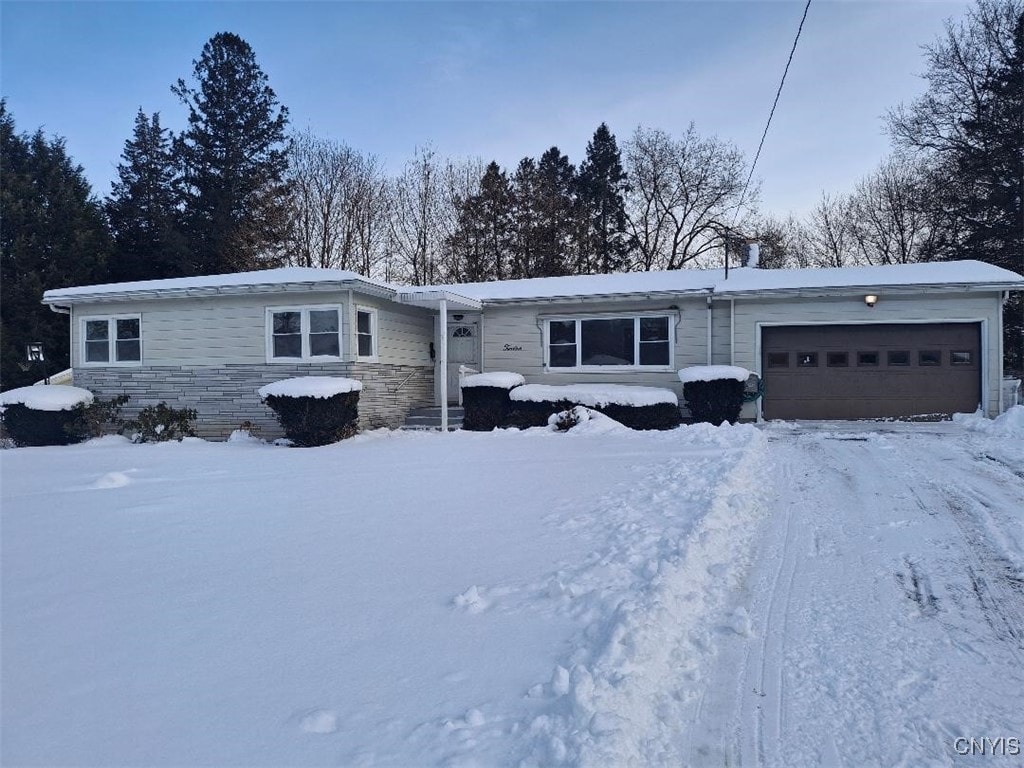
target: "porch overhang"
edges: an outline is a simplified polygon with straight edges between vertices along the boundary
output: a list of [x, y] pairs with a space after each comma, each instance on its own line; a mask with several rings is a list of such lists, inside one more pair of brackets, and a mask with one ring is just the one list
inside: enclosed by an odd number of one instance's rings
[[478, 311], [483, 307], [480, 300], [471, 298], [446, 290], [422, 290], [401, 292], [397, 294], [398, 301], [404, 304], [430, 309], [439, 310], [443, 301], [448, 310]]

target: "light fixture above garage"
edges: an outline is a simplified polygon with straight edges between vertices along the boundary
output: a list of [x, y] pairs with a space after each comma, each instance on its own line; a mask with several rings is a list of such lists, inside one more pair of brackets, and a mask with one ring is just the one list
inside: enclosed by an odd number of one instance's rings
[[865, 304], [870, 308], [874, 307], [878, 300], [878, 296], [873, 294], [869, 294], [864, 297]]

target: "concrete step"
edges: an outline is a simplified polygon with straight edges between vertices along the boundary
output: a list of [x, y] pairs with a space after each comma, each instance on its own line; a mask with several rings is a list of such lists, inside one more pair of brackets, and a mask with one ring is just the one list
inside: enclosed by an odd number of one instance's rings
[[[402, 429], [429, 431], [439, 431], [441, 427], [441, 407], [425, 407], [411, 410], [404, 423]], [[464, 408], [451, 405], [448, 409], [448, 430], [453, 431], [461, 429], [464, 415]]]
[[[408, 416], [424, 416], [440, 418], [441, 412], [441, 407], [424, 407], [411, 409]], [[449, 419], [456, 419], [461, 420], [464, 416], [464, 408], [457, 406], [449, 406], [448, 411]]]

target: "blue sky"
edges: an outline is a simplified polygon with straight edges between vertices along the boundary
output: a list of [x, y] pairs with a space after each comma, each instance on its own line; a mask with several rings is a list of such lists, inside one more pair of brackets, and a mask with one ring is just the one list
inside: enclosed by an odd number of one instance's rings
[[[70, 154], [83, 166], [97, 194], [106, 195], [138, 108], [161, 112], [165, 126], [181, 129], [185, 111], [169, 89], [179, 76], [187, 79], [205, 41], [218, 31], [233, 31], [249, 41], [296, 128], [308, 129], [380, 156], [396, 171], [418, 146], [430, 142], [442, 156], [493, 158], [506, 167], [557, 144], [577, 164], [594, 129], [603, 120], [622, 141], [640, 124], [680, 134], [692, 120], [700, 133], [729, 140], [753, 157], [805, 3], [780, 0], [696, 2], [75, 2], [4, 2], [0, 6], [0, 87], [20, 130], [43, 129], [66, 138]], [[968, 5], [962, 2], [814, 0], [756, 175], [762, 180], [762, 209], [779, 214], [810, 209], [823, 191], [847, 191], [888, 152], [881, 120], [887, 109], [923, 92], [921, 46], [936, 39], [946, 18], [961, 16]]]

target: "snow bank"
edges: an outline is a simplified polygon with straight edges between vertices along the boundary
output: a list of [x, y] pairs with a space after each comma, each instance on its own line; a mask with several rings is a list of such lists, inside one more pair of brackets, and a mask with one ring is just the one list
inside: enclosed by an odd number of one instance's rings
[[665, 403], [674, 405], [678, 403], [678, 396], [672, 390], [651, 387], [605, 384], [581, 384], [561, 386], [529, 384], [517, 387], [510, 392], [511, 401], [532, 402], [550, 402], [569, 401], [589, 407], [601, 407], [609, 405], [615, 405], [639, 407]]
[[462, 388], [479, 387], [495, 387], [509, 389], [525, 384], [525, 379], [522, 375], [512, 372], [486, 372], [467, 376], [462, 379], [461, 384]]
[[52, 411], [69, 410], [80, 404], [89, 404], [93, 402], [93, 394], [88, 390], [72, 386], [56, 385], [33, 385], [0, 393], [0, 408], [10, 405], [21, 404], [33, 410]]
[[710, 365], [708, 366], [693, 366], [681, 369], [678, 373], [679, 378], [682, 383], [730, 379], [740, 381], [746, 381], [751, 375], [750, 371], [742, 367], [725, 365]]
[[269, 396], [286, 397], [303, 397], [326, 398], [362, 389], [362, 383], [356, 380], [342, 377], [309, 376], [292, 378], [271, 383], [262, 387], [258, 391], [260, 397], [265, 399]]
[[1018, 405], [1012, 407], [995, 419], [989, 419], [980, 413], [966, 414], [953, 414], [952, 421], [970, 430], [997, 437], [1019, 437], [1024, 438], [1024, 405]]

